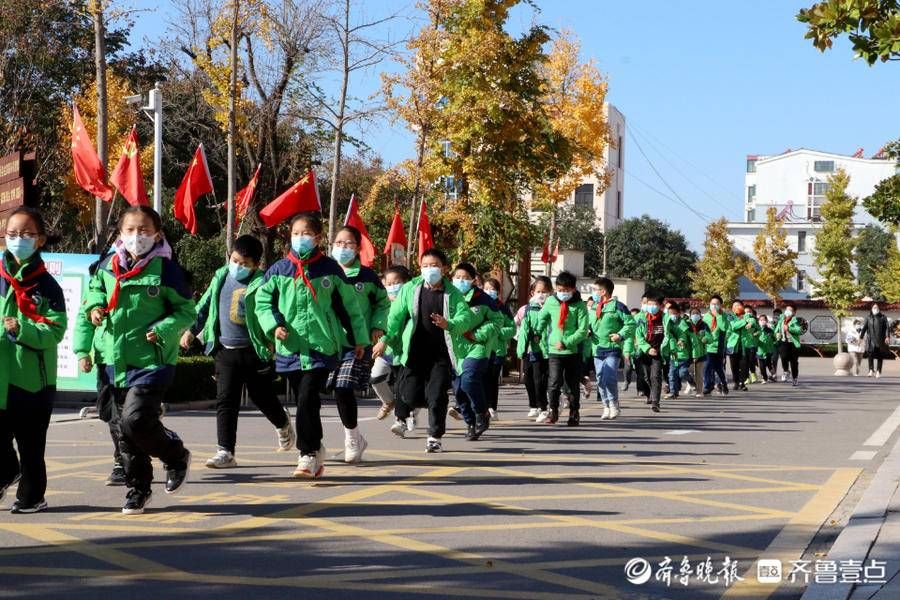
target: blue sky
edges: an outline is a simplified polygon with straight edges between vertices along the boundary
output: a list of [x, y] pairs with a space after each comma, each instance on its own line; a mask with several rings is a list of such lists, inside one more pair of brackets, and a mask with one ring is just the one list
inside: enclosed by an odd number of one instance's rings
[[[885, 142], [900, 136], [896, 108], [900, 103], [900, 64], [890, 63], [869, 67], [863, 62], [854, 60], [847, 41], [836, 43], [834, 49], [822, 55], [803, 37], [805, 29], [793, 16], [813, 0], [756, 0], [752, 2], [726, 2], [711, 0], [626, 2], [607, 0], [538, 0], [539, 14], [526, 7], [515, 10], [509, 27], [520, 31], [535, 19], [555, 29], [569, 28], [581, 39], [583, 58], [593, 58], [609, 79], [609, 100], [624, 113], [630, 129], [670, 187], [699, 212], [712, 217], [741, 218], [745, 155], [781, 153], [784, 149], [805, 147], [850, 155], [860, 146], [871, 156]], [[629, 137], [626, 141], [625, 214], [630, 217], [648, 213], [670, 223], [685, 234], [694, 249], [700, 250], [706, 221], [645, 185], [672, 196]], [[366, 140], [390, 165], [413, 154], [412, 141], [401, 125], [383, 124], [366, 132]], [[134, 4], [145, 11], [135, 15], [134, 43], [153, 42], [165, 34], [168, 3], [137, 0]], [[406, 14], [414, 14], [412, 0], [366, 0], [365, 11], [377, 16], [407, 6]], [[362, 96], [378, 86], [377, 73], [365, 73], [354, 83]], [[382, 34], [398, 37], [418, 26], [412, 19], [392, 23]]]

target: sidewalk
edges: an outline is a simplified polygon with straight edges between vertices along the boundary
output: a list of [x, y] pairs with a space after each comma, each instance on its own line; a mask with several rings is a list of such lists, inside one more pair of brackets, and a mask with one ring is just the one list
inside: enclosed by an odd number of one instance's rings
[[891, 451], [877, 471], [871, 483], [864, 493], [846, 526], [842, 531], [827, 554], [827, 560], [836, 562], [848, 560], [860, 561], [864, 564], [872, 560], [886, 562], [885, 584], [858, 584], [848, 583], [826, 584], [813, 583], [807, 589], [801, 600], [895, 600], [900, 597], [900, 488], [900, 438], [897, 439]]

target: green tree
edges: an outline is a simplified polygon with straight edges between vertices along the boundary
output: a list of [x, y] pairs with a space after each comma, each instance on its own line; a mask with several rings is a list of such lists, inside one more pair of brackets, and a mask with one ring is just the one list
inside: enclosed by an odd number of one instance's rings
[[884, 301], [884, 295], [875, 275], [888, 263], [890, 249], [896, 245], [894, 236], [890, 233], [877, 225], [869, 224], [859, 233], [854, 256], [857, 267], [857, 279], [863, 294], [877, 301]]
[[648, 292], [669, 297], [688, 297], [691, 293], [690, 284], [684, 276], [696, 259], [696, 254], [688, 248], [686, 239], [681, 232], [672, 229], [666, 223], [643, 214], [640, 218], [626, 219], [607, 234], [607, 250], [609, 271], [612, 276], [641, 279], [645, 281]]
[[[852, 269], [852, 265], [856, 240], [853, 235], [853, 215], [857, 200], [846, 193], [850, 178], [844, 170], [840, 169], [828, 178], [829, 186], [821, 211], [823, 223], [816, 239], [816, 244], [813, 257], [821, 279], [813, 281], [816, 295], [824, 301], [840, 323], [842, 318], [849, 315], [849, 309], [858, 298], [860, 289]], [[838, 336], [838, 352], [841, 352], [841, 336]]]
[[689, 275], [690, 281], [696, 295], [702, 298], [707, 299], [713, 295], [720, 295], [724, 300], [736, 299], [739, 293], [739, 280], [746, 270], [746, 258], [736, 253], [734, 246], [728, 236], [726, 219], [722, 218], [712, 222], [707, 226], [704, 244], [704, 255], [696, 261]]
[[[900, 172], [878, 183], [873, 193], [863, 200], [863, 205], [869, 213], [883, 223], [895, 227], [900, 226]], [[886, 145], [883, 151], [884, 156], [896, 160], [900, 166], [900, 138]]]
[[826, 0], [817, 3], [807, 9], [801, 9], [796, 18], [801, 22], [807, 24], [808, 28], [805, 38], [812, 40], [813, 45], [822, 52], [831, 48], [834, 40], [846, 34], [852, 43], [855, 56], [863, 59], [870, 65], [880, 62], [900, 60], [900, 4], [895, 0]]
[[[603, 265], [603, 233], [597, 225], [595, 213], [593, 207], [577, 206], [572, 203], [567, 203], [559, 206], [556, 210], [556, 218], [555, 222], [556, 234], [560, 242], [560, 247], [564, 249], [578, 249], [585, 251], [584, 264], [586, 277], [597, 277], [602, 275]], [[551, 213], [544, 212], [538, 222], [538, 231], [543, 232], [549, 231], [551, 223]]]
[[876, 282], [881, 290], [884, 297], [888, 302], [895, 303], [900, 302], [900, 249], [899, 251], [895, 242], [889, 246], [887, 259], [881, 268], [876, 274]]
[[782, 223], [777, 217], [777, 210], [771, 206], [767, 211], [767, 219], [766, 224], [754, 241], [754, 254], [757, 261], [747, 261], [745, 274], [751, 282], [772, 300], [774, 307], [781, 300], [780, 293], [790, 282], [797, 272], [796, 263], [797, 253], [790, 248]]

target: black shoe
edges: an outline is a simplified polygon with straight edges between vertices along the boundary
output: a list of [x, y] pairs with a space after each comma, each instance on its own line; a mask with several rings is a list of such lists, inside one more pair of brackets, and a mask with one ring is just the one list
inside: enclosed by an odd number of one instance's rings
[[191, 461], [191, 452], [185, 449], [185, 456], [181, 468], [167, 468], [166, 473], [166, 481], [165, 490], [166, 494], [175, 494], [180, 490], [187, 479]]
[[656, 413], [660, 412], [660, 407], [658, 403], [653, 403], [651, 406], [651, 410]]
[[127, 480], [124, 467], [121, 463], [115, 463], [113, 468], [105, 483], [106, 486], [125, 486]]
[[557, 409], [551, 408], [545, 423], [552, 425], [557, 423], [559, 419], [559, 414]]
[[652, 403], [652, 401], [649, 396], [645, 396], [645, 402], [647, 405], [651, 405]]
[[7, 489], [11, 486], [18, 482], [22, 474], [17, 474], [14, 479], [10, 482], [4, 485], [0, 485], [0, 502], [5, 495]]
[[727, 386], [723, 386], [722, 390], [722, 395], [727, 397], [729, 394], [729, 389]]
[[20, 501], [15, 501], [9, 511], [14, 514], [31, 514], [45, 511], [48, 507], [46, 500], [42, 498], [40, 501], [32, 505], [27, 505]]
[[478, 439], [478, 435], [476, 433], [476, 428], [475, 424], [468, 424], [467, 427], [467, 432], [465, 438], [468, 441], [475, 441]]
[[487, 415], [478, 415], [476, 418], [475, 428], [475, 432], [476, 436], [480, 438], [490, 427], [490, 417]]
[[571, 410], [567, 422], [567, 426], [572, 427], [578, 426], [580, 423], [580, 414], [578, 410]]
[[126, 515], [136, 515], [143, 514], [145, 508], [150, 502], [153, 493], [149, 490], [143, 492], [136, 489], [130, 489], [127, 494], [125, 503], [121, 512]]
[[746, 385], [742, 385], [738, 388], [739, 390], [740, 391], [745, 392], [749, 391]]

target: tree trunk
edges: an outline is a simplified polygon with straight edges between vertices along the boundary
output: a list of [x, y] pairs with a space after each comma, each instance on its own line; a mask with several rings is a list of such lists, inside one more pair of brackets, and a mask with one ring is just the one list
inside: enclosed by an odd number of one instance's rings
[[843, 318], [836, 314], [835, 313], [835, 317], [837, 322], [837, 353], [839, 354], [843, 353], [842, 347], [841, 324]]
[[414, 231], [413, 226], [417, 217], [417, 210], [420, 206], [419, 197], [421, 193], [421, 174], [424, 163], [424, 156], [427, 137], [426, 129], [424, 126], [420, 128], [417, 151], [417, 159], [413, 197], [410, 208], [410, 228], [408, 238], [407, 259], [407, 263], [410, 267], [414, 264], [412, 260], [414, 243]]
[[551, 276], [553, 263], [552, 258], [554, 237], [556, 233], [556, 207], [554, 206], [552, 210], [551, 217], [550, 229], [547, 246], [548, 260], [545, 266], [545, 276]]
[[333, 241], [336, 230], [337, 208], [337, 200], [341, 162], [342, 132], [344, 122], [350, 67], [349, 63], [350, 39], [350, 27], [349, 22], [350, 4], [349, 0], [345, 0], [344, 21], [342, 33], [343, 69], [338, 111], [335, 125], [334, 148], [334, 159], [332, 171], [332, 177], [329, 213], [328, 240], [329, 249]]
[[[102, 4], [98, 1], [92, 2], [95, 39], [95, 64], [97, 95], [96, 140], [98, 157], [104, 169], [107, 169], [108, 155], [108, 116], [106, 74], [107, 65], [106, 60], [105, 29], [103, 10]], [[102, 198], [95, 198], [93, 250], [99, 253], [104, 251], [106, 232], [106, 204]]]
[[227, 193], [226, 258], [231, 256], [234, 235], [236, 179], [235, 149], [236, 135], [236, 107], [237, 85], [237, 55], [239, 8], [239, 0], [234, 0], [231, 34], [230, 63], [230, 86], [229, 93], [227, 149]]

